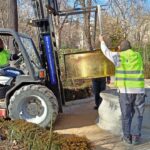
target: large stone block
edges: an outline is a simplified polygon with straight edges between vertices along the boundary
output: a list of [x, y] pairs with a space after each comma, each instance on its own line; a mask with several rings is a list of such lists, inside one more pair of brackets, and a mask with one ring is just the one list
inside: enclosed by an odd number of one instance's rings
[[[100, 128], [107, 130], [115, 134], [121, 134], [122, 132], [121, 118], [121, 114], [119, 100], [119, 96], [116, 89], [109, 89], [104, 91], [100, 94], [103, 99], [103, 103], [102, 101], [100, 108], [99, 106], [98, 112], [99, 116], [98, 123], [97, 123]], [[150, 129], [150, 89], [146, 89], [146, 93], [147, 97], [146, 98], [145, 109], [143, 123], [143, 128], [148, 129]], [[135, 113], [132, 124], [132, 132], [134, 132], [134, 127], [137, 123], [136, 121], [137, 113]]]

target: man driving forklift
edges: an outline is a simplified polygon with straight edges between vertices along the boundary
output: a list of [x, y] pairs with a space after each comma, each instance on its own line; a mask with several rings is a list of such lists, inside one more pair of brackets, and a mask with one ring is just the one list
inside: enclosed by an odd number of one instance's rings
[[8, 76], [12, 77], [16, 77], [16, 76], [24, 73], [22, 71], [12, 67], [10, 67], [9, 61], [11, 61], [19, 59], [19, 56], [16, 54], [10, 54], [10, 52], [6, 49], [4, 48], [4, 44], [2, 39], [0, 37], [0, 75]]

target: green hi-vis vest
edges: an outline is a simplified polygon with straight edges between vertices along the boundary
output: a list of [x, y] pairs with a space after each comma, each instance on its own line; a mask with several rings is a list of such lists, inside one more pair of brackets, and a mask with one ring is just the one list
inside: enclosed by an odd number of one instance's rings
[[6, 50], [4, 50], [0, 52], [0, 68], [1, 68], [5, 67], [9, 65], [10, 55], [10, 53]]
[[120, 61], [121, 59], [120, 66], [118, 67], [116, 67], [115, 77], [116, 79], [116, 83], [115, 83], [118, 88], [144, 88], [144, 77], [143, 68], [143, 64], [141, 56], [138, 52], [133, 51], [133, 50], [130, 49], [122, 52], [120, 52]]

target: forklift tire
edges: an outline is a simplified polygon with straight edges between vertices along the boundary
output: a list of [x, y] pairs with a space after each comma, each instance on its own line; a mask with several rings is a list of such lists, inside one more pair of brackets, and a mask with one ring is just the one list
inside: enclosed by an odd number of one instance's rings
[[26, 122], [31, 122], [39, 125], [42, 127], [50, 127], [51, 123], [54, 123], [58, 114], [58, 105], [56, 97], [54, 95], [51, 90], [50, 90], [46, 87], [41, 85], [37, 85], [31, 84], [32, 85], [27, 85], [22, 87], [16, 91], [15, 91], [13, 95], [11, 96], [10, 101], [8, 106], [9, 116], [12, 120], [18, 119], [22, 119], [28, 121]]

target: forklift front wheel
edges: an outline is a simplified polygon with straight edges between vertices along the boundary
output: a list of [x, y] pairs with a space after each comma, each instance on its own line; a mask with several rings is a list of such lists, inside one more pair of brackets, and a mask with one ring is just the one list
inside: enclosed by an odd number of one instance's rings
[[50, 122], [54, 123], [56, 119], [58, 112], [58, 107], [57, 100], [53, 93], [47, 87], [40, 85], [36, 85], [32, 84], [30, 85], [24, 86], [19, 89], [16, 91], [15, 92], [10, 99], [10, 102], [8, 107], [9, 113], [9, 117], [14, 120], [17, 119], [22, 119], [39, 125], [43, 127], [47, 127], [50, 126]]

